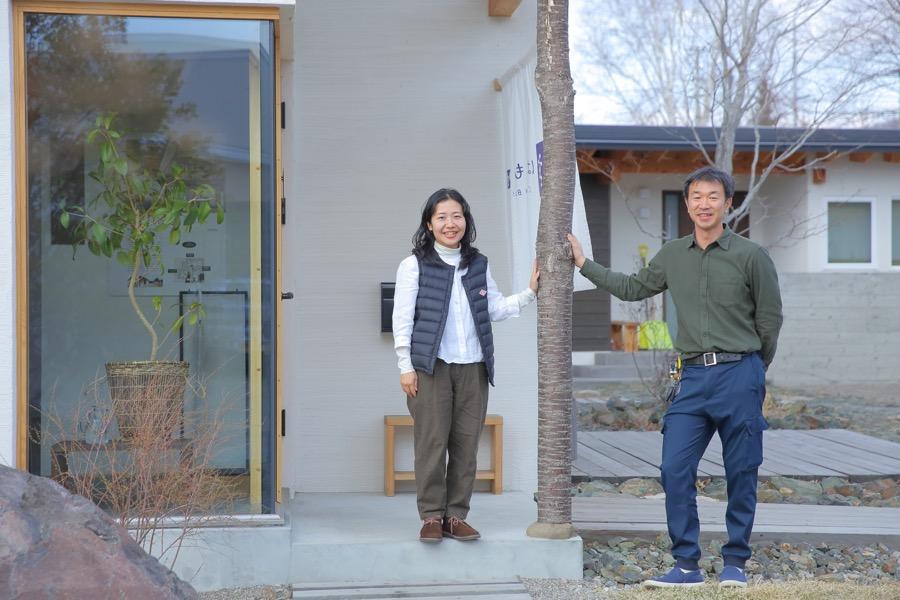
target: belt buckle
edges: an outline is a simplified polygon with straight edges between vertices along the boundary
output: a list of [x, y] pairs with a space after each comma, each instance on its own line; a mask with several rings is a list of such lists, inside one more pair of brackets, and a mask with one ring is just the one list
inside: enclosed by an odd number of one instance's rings
[[[717, 357], [715, 352], [707, 352], [702, 355], [703, 357], [703, 365], [706, 367], [714, 366], [718, 364]], [[710, 362], [709, 357], [712, 357]]]

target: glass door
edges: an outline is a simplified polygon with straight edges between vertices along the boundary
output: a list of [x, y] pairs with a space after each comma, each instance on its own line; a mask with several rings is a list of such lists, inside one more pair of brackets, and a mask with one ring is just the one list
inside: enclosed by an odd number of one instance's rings
[[28, 218], [23, 253], [27, 253], [27, 342], [28, 470], [40, 475], [52, 475], [64, 453], [69, 470], [101, 446], [127, 455], [136, 438], [114, 410], [107, 364], [140, 361], [185, 361], [188, 372], [175, 438], [197, 458], [201, 438], [208, 437], [205, 469], [215, 473], [222, 493], [222, 508], [243, 513], [272, 512], [276, 495], [276, 253], [277, 249], [276, 20], [216, 7], [219, 19], [189, 16], [191, 7], [179, 7], [178, 16], [145, 14], [103, 14], [104, 7], [71, 6], [81, 14], [41, 10], [37, 4], [19, 10], [20, 138], [25, 186], [20, 192], [20, 217]]

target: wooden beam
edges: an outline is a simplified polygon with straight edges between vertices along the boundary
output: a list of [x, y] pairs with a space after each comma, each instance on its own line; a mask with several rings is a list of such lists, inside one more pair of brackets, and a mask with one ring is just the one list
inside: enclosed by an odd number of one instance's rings
[[891, 163], [900, 163], [900, 152], [884, 152], [883, 157], [884, 161]]
[[511, 17], [520, 4], [522, 0], [488, 0], [488, 12], [490, 17]]
[[859, 163], [864, 163], [871, 159], [874, 154], [873, 152], [853, 152], [849, 154], [849, 158], [850, 162]]
[[595, 174], [602, 175], [614, 182], [619, 180], [622, 170], [617, 162], [609, 157], [595, 156], [595, 151], [591, 150], [576, 150], [577, 169], [580, 174]]
[[629, 173], [686, 174], [705, 164], [702, 154], [697, 151], [651, 151], [629, 150], [613, 150], [608, 155], [620, 165], [622, 172]]
[[812, 173], [812, 180], [814, 184], [825, 184], [827, 177], [827, 172], [825, 168], [813, 168]]

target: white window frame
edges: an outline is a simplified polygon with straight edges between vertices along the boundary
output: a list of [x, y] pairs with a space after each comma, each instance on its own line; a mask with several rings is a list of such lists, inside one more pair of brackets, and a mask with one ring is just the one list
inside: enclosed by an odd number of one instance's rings
[[888, 221], [889, 219], [888, 231], [889, 241], [887, 250], [888, 254], [886, 262], [889, 270], [900, 271], [900, 265], [893, 265], [893, 233], [894, 229], [893, 214], [893, 207], [895, 202], [900, 204], [900, 196], [891, 196], [888, 205]]
[[[825, 219], [826, 223], [824, 251], [824, 266], [830, 270], [843, 270], [876, 269], [878, 264], [877, 257], [878, 243], [877, 245], [876, 212], [877, 206], [875, 197], [855, 197], [824, 197], [825, 207]], [[830, 233], [829, 221], [829, 209], [831, 204], [848, 204], [851, 203], [865, 203], [870, 205], [870, 261], [866, 263], [832, 263], [828, 254], [828, 245]]]

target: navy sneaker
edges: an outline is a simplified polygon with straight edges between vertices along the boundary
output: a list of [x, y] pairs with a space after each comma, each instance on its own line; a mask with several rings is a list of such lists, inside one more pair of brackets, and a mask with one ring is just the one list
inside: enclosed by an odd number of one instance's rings
[[733, 587], [742, 588], [747, 586], [747, 580], [742, 568], [734, 566], [725, 566], [719, 577], [719, 587]]
[[690, 587], [699, 586], [704, 584], [704, 577], [701, 570], [685, 571], [678, 567], [673, 567], [667, 574], [647, 580], [642, 583], [642, 588], [653, 588]]

